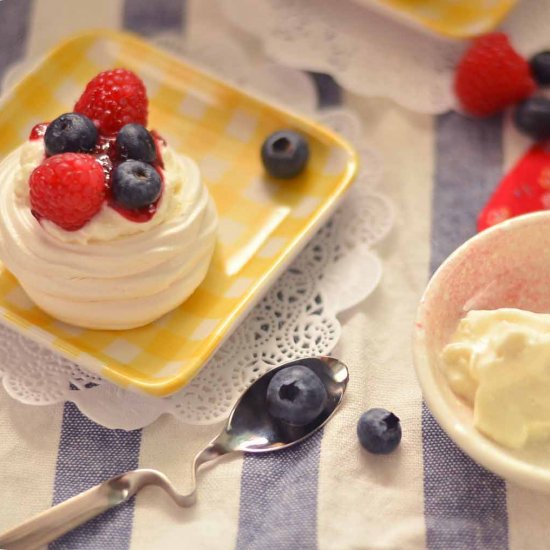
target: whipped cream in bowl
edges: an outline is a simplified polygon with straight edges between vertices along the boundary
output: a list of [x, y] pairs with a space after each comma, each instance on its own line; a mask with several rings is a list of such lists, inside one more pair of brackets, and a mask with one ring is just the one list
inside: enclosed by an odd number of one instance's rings
[[414, 331], [413, 348], [414, 364], [426, 403], [439, 424], [462, 450], [483, 466], [508, 480], [536, 490], [550, 493], [550, 363], [550, 212], [538, 212], [506, 221], [476, 235], [452, 253], [431, 278], [419, 305]]
[[37, 219], [32, 212], [29, 195], [29, 176], [45, 157], [43, 139], [27, 141], [3, 160], [0, 167], [0, 259], [19, 281], [24, 290], [39, 307], [61, 321], [87, 328], [117, 330], [134, 328], [152, 322], [176, 307], [189, 297], [205, 277], [213, 254], [216, 239], [217, 219], [214, 204], [201, 179], [198, 167], [193, 160], [178, 153], [168, 145], [158, 143], [162, 160], [163, 190], [154, 214], [145, 221], [135, 221], [122, 214], [105, 201], [101, 209], [91, 220], [78, 230], [67, 231], [47, 219]]
[[497, 443], [512, 449], [524, 449], [533, 444], [550, 441], [550, 315], [511, 308], [502, 308], [494, 310], [472, 310], [459, 322], [456, 332], [441, 353], [442, 367], [451, 388], [457, 396], [462, 397], [473, 409], [475, 427]]

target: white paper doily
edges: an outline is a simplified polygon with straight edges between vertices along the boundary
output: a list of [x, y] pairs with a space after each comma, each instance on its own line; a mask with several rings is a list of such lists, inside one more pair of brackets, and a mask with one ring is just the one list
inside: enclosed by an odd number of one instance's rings
[[[415, 111], [432, 114], [442, 113], [455, 108], [456, 103], [452, 90], [454, 68], [467, 42], [446, 40], [403, 25], [375, 12], [353, 0], [228, 0], [217, 0], [218, 9], [230, 22], [258, 39], [271, 59], [287, 66], [330, 73], [345, 89], [363, 96], [390, 98], [402, 106]], [[513, 44], [522, 54], [529, 55], [550, 47], [547, 23], [550, 19], [550, 3], [537, 0], [520, 0], [502, 26], [502, 30], [510, 35]]]
[[[238, 396], [254, 379], [279, 363], [302, 356], [330, 353], [339, 338], [340, 325], [336, 318], [338, 313], [362, 301], [378, 284], [381, 274], [381, 262], [368, 250], [388, 233], [393, 223], [393, 209], [389, 200], [375, 188], [380, 179], [380, 164], [374, 154], [361, 144], [361, 122], [349, 111], [340, 109], [314, 113], [320, 121], [342, 134], [357, 146], [361, 159], [362, 171], [339, 210], [314, 238], [258, 305], [191, 383], [178, 393], [167, 398], [155, 398], [123, 390], [5, 327], [0, 327], [0, 376], [8, 394], [19, 401], [32, 405], [44, 405], [72, 400], [90, 419], [111, 428], [135, 429], [148, 425], [163, 413], [172, 414], [185, 423], [202, 424], [212, 423], [225, 419]], [[237, 45], [218, 42], [217, 48], [204, 32], [204, 42], [196, 41], [185, 48], [187, 56], [243, 86], [254, 89], [257, 82], [263, 94], [313, 113], [316, 102], [315, 90], [307, 76], [296, 70], [247, 60], [245, 51]], [[158, 42], [173, 49], [182, 46], [180, 37], [164, 36]], [[228, 68], [247, 67], [246, 74], [229, 73]], [[20, 72], [20, 68], [10, 71], [10, 80]]]

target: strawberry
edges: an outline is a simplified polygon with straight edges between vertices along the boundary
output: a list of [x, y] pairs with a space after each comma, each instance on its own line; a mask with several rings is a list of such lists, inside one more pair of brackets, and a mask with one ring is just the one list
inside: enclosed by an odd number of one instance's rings
[[541, 144], [531, 147], [512, 169], [506, 174], [496, 188], [488, 202], [484, 207], [478, 218], [478, 232], [491, 226], [510, 218], [532, 212], [550, 209], [550, 150]]

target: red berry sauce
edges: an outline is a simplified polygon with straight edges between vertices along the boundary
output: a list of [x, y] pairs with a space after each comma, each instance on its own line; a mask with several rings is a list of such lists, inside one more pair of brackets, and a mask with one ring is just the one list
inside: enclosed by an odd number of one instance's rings
[[[43, 122], [35, 125], [31, 130], [29, 137], [29, 141], [35, 141], [44, 138], [45, 133], [49, 123], [47, 122]], [[41, 216], [35, 211], [31, 209], [31, 213], [39, 223], [41, 220]]]
[[[149, 131], [154, 139], [157, 156], [156, 161], [152, 165], [157, 171], [161, 177], [161, 192], [158, 199], [152, 204], [140, 209], [126, 209], [115, 203], [111, 191], [111, 182], [113, 169], [122, 161], [118, 157], [115, 144], [115, 136], [106, 136], [100, 135], [98, 142], [92, 154], [102, 166], [105, 177], [106, 194], [108, 205], [129, 220], [138, 223], [143, 223], [152, 219], [156, 212], [164, 190], [164, 176], [163, 171], [164, 165], [161, 152], [161, 146], [166, 145], [166, 141], [154, 130]], [[43, 139], [48, 123], [40, 123], [33, 127], [30, 134], [29, 139], [34, 140]]]
[[151, 133], [155, 142], [155, 146], [157, 154], [157, 159], [152, 165], [157, 171], [161, 177], [161, 192], [158, 199], [152, 204], [140, 209], [127, 209], [117, 204], [112, 197], [111, 188], [111, 184], [112, 172], [120, 162], [117, 156], [114, 137], [100, 137], [94, 153], [104, 170], [107, 189], [107, 200], [110, 207], [129, 220], [138, 223], [143, 223], [149, 221], [155, 214], [164, 189], [163, 161], [160, 148], [160, 143], [165, 144], [164, 139], [159, 136], [157, 132], [153, 131]]
[[150, 132], [154, 140], [157, 157], [157, 162], [160, 168], [164, 168], [164, 163], [163, 161], [160, 147], [168, 145], [166, 141], [156, 130], [151, 130]]
[[45, 122], [37, 124], [32, 128], [32, 129], [28, 138], [32, 141], [40, 139], [42, 139], [44, 136], [49, 123]]
[[159, 195], [159, 199], [150, 205], [139, 209], [134, 209], [132, 210], [126, 209], [116, 204], [112, 199], [113, 198], [108, 198], [109, 204], [110, 207], [129, 220], [138, 223], [143, 223], [148, 221], [152, 219], [156, 212], [158, 207], [158, 204], [162, 195], [162, 188], [161, 191], [161, 195]]

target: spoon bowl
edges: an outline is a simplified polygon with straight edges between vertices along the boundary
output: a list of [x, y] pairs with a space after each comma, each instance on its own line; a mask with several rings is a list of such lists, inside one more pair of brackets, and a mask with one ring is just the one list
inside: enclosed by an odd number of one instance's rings
[[[305, 358], [282, 365], [261, 376], [245, 391], [234, 406], [226, 424], [219, 434], [194, 458], [192, 476], [193, 490], [187, 494], [180, 494], [165, 475], [153, 469], [141, 469], [130, 471], [110, 479], [30, 519], [16, 527], [0, 535], [0, 548], [7, 550], [30, 550], [41, 547], [91, 519], [128, 500], [147, 485], [161, 487], [179, 507], [191, 507], [196, 501], [196, 474], [199, 466], [227, 454], [240, 451], [259, 453], [279, 450], [292, 446], [312, 435], [328, 422], [342, 402], [349, 378], [348, 369], [343, 363], [331, 357], [320, 356]], [[278, 371], [294, 365], [303, 365], [315, 372], [324, 384], [328, 396], [324, 409], [316, 419], [304, 426], [293, 426], [273, 417], [268, 413], [266, 399], [268, 384]]]
[[[340, 404], [346, 388], [349, 376], [347, 367], [336, 359], [329, 357], [310, 357], [287, 363], [268, 372], [255, 381], [242, 395], [235, 405], [230, 415], [225, 428], [215, 440], [230, 450], [257, 453], [282, 449], [298, 443], [311, 435], [325, 424], [335, 412]], [[290, 425], [270, 415], [265, 404], [268, 385], [275, 374], [279, 371], [294, 365], [304, 365], [316, 373], [326, 388], [328, 397], [325, 407], [319, 416], [308, 424], [301, 426]]]

